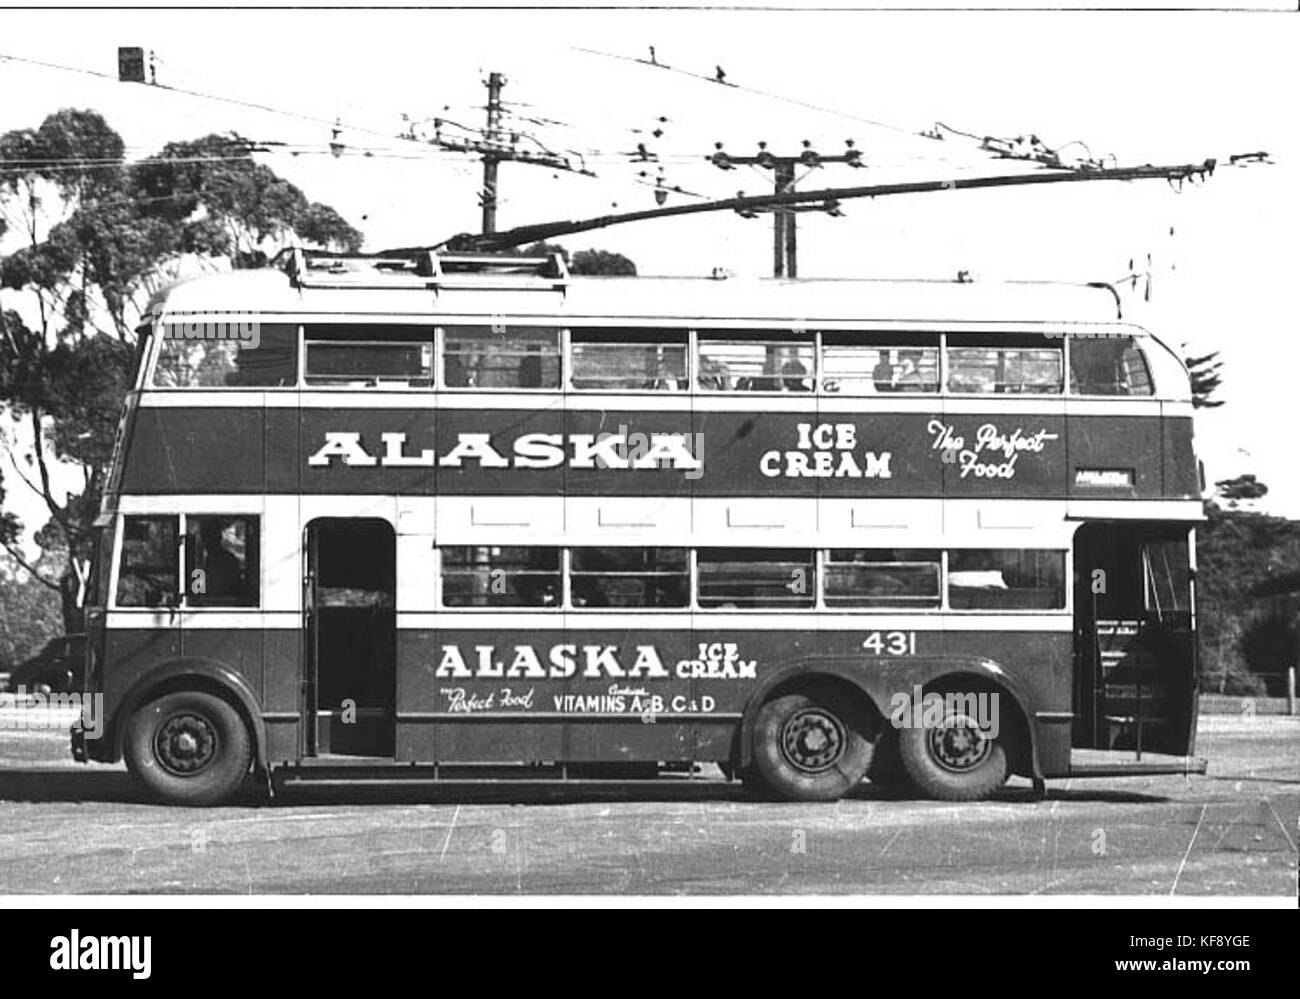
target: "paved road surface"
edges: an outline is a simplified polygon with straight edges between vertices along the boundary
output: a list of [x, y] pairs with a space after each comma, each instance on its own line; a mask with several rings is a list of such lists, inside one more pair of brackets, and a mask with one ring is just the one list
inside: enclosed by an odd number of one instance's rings
[[511, 804], [484, 792], [469, 797], [425, 790], [395, 798], [373, 792], [295, 793], [274, 803], [191, 811], [142, 802], [122, 768], [71, 764], [62, 733], [0, 731], [0, 893], [728, 893], [1082, 893], [1180, 895], [1271, 895], [1295, 898], [1300, 797], [1300, 719], [1205, 717], [1200, 748], [1212, 759], [1209, 776], [1055, 781], [1046, 800], [1035, 800], [1026, 782], [1014, 781], [993, 801], [971, 805], [891, 800], [866, 784], [854, 798], [830, 805], [790, 805], [752, 800], [738, 789], [700, 785], [667, 791], [635, 787], [617, 797], [578, 793]]

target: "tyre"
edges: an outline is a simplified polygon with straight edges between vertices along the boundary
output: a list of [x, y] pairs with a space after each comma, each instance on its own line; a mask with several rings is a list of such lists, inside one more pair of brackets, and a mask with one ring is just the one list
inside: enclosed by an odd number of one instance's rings
[[869, 737], [870, 727], [865, 710], [841, 698], [817, 697], [796, 692], [770, 700], [761, 707], [756, 719], [753, 748], [754, 771], [771, 791], [784, 799], [806, 801], [834, 801], [861, 783], [871, 761], [872, 743]]
[[905, 773], [918, 790], [933, 798], [949, 801], [971, 801], [988, 797], [1005, 783], [1008, 773], [1006, 752], [1002, 742], [981, 729], [977, 720], [960, 711], [949, 711], [940, 725], [902, 728], [898, 734], [898, 748]]
[[204, 692], [183, 692], [164, 695], [140, 708], [131, 718], [123, 745], [128, 770], [155, 796], [170, 804], [201, 806], [215, 805], [231, 797], [241, 786], [250, 768], [253, 750], [249, 733], [238, 711], [224, 699]]

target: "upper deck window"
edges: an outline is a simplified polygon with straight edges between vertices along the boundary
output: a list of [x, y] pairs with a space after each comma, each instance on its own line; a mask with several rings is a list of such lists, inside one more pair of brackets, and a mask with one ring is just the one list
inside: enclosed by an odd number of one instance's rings
[[447, 388], [496, 389], [558, 389], [560, 385], [560, 330], [553, 328], [498, 325], [490, 327], [448, 327], [443, 330], [443, 380]]
[[581, 390], [620, 390], [683, 391], [687, 389], [688, 344], [686, 331], [610, 329], [576, 329], [571, 332], [571, 387]]
[[1076, 336], [1069, 339], [1071, 391], [1076, 394], [1110, 396], [1150, 396], [1155, 393], [1146, 359], [1132, 337], [1088, 337]]
[[1035, 334], [998, 334], [994, 335], [949, 335], [947, 350], [949, 391], [960, 393], [1034, 394], [1060, 394], [1063, 390], [1063, 339]]
[[824, 393], [857, 396], [885, 393], [937, 393], [939, 389], [939, 334], [896, 334], [827, 332], [823, 334], [821, 388]]
[[290, 324], [231, 324], [197, 321], [193, 323], [163, 325], [161, 346], [150, 384], [156, 388], [208, 388], [291, 387], [296, 384], [298, 327]]
[[314, 325], [305, 327], [305, 345], [306, 353], [305, 380], [308, 385], [398, 386], [430, 387], [433, 379], [433, 333], [431, 328], [390, 325]]
[[698, 342], [699, 364], [697, 387], [706, 392], [738, 392], [757, 391], [780, 392], [812, 392], [815, 385], [815, 345], [811, 334], [756, 333], [740, 337], [721, 332], [702, 333]]

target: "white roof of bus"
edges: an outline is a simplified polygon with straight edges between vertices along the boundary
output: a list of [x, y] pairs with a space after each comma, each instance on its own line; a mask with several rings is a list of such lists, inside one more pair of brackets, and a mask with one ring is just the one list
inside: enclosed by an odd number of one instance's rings
[[1116, 294], [1108, 287], [1044, 282], [954, 282], [937, 280], [680, 278], [648, 277], [572, 277], [564, 290], [494, 288], [490, 282], [474, 288], [411, 288], [297, 287], [283, 271], [270, 268], [206, 276], [179, 282], [155, 295], [148, 314], [241, 313], [331, 316], [477, 316], [626, 318], [698, 321], [745, 320], [802, 323], [829, 321], [964, 323], [1115, 323], [1119, 317]]

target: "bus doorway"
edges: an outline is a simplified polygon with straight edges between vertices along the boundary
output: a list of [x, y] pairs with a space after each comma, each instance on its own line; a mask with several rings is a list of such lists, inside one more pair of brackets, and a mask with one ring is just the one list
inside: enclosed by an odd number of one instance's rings
[[1192, 579], [1188, 527], [1109, 522], [1084, 524], [1075, 534], [1074, 748], [1113, 751], [1139, 761], [1145, 754], [1187, 756], [1193, 753], [1198, 680], [1194, 631]]
[[379, 519], [319, 519], [307, 525], [304, 608], [305, 656], [303, 684], [304, 757], [348, 756], [392, 759], [395, 749], [396, 624], [395, 611], [395, 535], [391, 524]]

